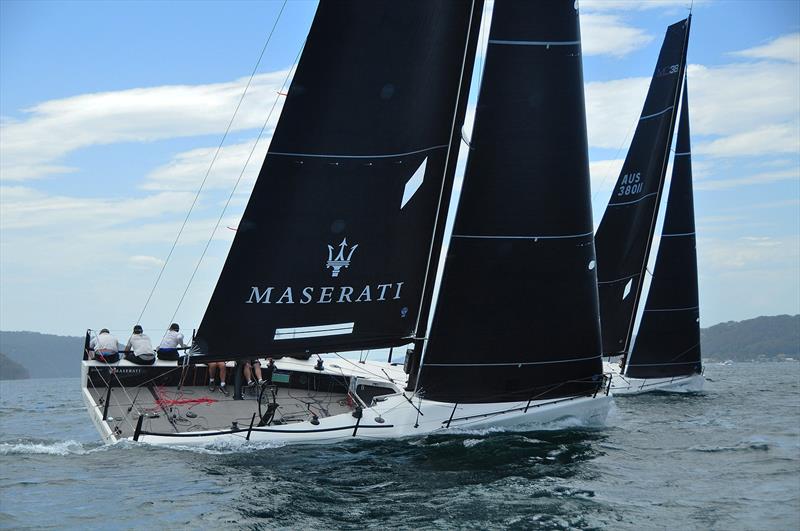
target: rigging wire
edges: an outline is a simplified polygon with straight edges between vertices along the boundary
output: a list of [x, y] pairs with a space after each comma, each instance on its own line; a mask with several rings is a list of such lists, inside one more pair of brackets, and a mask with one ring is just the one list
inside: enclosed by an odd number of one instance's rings
[[210, 164], [197, 191], [164, 263], [149, 294], [138, 318], [136, 322], [140, 322], [164, 273], [166, 267], [188, 222], [188, 220], [195, 206], [221, 150], [224, 143], [231, 129], [232, 125], [251, 84], [273, 35], [276, 27], [280, 19], [288, 0], [284, 0], [279, 12], [246, 85], [244, 90], [238, 102], [221, 140], [213, 156]]
[[[245, 172], [255, 150], [260, 141], [279, 100], [282, 96], [278, 94], [275, 99], [272, 106], [250, 151], [243, 167], [229, 195], [212, 232], [191, 275], [186, 287], [169, 322], [173, 322], [184, 300], [200, 266], [217, 231]], [[292, 66], [289, 70], [281, 86], [281, 90], [285, 87], [291, 77], [294, 70], [305, 45], [305, 40], [298, 53]]]

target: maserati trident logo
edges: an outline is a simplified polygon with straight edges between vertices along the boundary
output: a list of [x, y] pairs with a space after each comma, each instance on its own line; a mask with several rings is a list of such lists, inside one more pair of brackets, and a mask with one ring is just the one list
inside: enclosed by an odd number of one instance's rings
[[338, 277], [341, 269], [349, 267], [352, 256], [358, 245], [358, 244], [351, 247], [345, 259], [345, 252], [348, 245], [346, 239], [345, 237], [339, 245], [339, 251], [335, 258], [333, 257], [334, 247], [328, 244], [329, 257], [325, 268], [332, 268], [331, 276], [334, 278]]

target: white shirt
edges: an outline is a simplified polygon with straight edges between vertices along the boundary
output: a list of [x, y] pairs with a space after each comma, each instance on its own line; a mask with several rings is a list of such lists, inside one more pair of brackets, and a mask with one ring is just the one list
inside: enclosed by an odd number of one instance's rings
[[102, 333], [90, 340], [90, 349], [96, 351], [110, 351], [117, 352], [119, 349], [118, 341], [114, 336], [109, 333]]
[[160, 344], [159, 348], [171, 348], [184, 347], [188, 346], [184, 343], [184, 336], [182, 333], [172, 330], [168, 330], [165, 335]]
[[134, 354], [138, 356], [142, 356], [146, 358], [150, 357], [150, 358], [154, 357], [154, 350], [150, 338], [145, 334], [133, 334], [130, 338], [124, 350], [128, 351], [133, 350]]

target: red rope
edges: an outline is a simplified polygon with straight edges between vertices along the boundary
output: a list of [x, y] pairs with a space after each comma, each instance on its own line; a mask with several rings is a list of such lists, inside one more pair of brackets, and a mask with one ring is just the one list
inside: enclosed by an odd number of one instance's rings
[[198, 404], [211, 404], [217, 402], [217, 400], [207, 397], [188, 399], [179, 398], [173, 399], [166, 398], [163, 386], [156, 387], [156, 394], [159, 396], [155, 403], [160, 406], [169, 406], [191, 404], [197, 405]]

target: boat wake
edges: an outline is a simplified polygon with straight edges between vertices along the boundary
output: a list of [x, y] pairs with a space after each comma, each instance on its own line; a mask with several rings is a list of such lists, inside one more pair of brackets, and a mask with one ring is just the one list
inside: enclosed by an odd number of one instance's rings
[[49, 442], [32, 440], [30, 441], [22, 441], [11, 443], [0, 443], [0, 455], [55, 455], [59, 456], [76, 455], [84, 455], [90, 452], [104, 449], [106, 447], [95, 444], [85, 445], [79, 442], [73, 440]]

